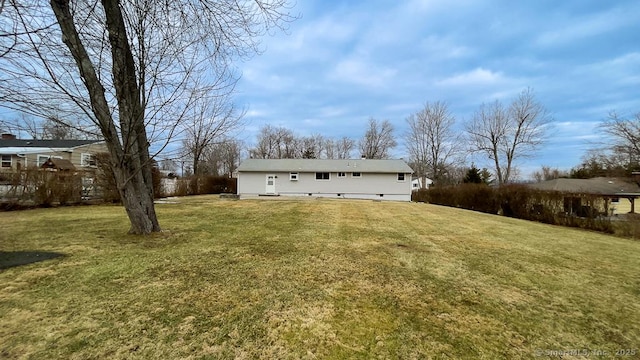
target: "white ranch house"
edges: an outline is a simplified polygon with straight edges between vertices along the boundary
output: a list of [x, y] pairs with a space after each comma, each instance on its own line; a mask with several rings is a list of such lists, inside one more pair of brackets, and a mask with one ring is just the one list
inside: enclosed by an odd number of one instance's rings
[[247, 159], [241, 163], [238, 169], [238, 193], [240, 197], [265, 195], [278, 196], [303, 196], [383, 200], [410, 201], [412, 188], [411, 177], [412, 169], [402, 160], [347, 159], [341, 160], [306, 159]]

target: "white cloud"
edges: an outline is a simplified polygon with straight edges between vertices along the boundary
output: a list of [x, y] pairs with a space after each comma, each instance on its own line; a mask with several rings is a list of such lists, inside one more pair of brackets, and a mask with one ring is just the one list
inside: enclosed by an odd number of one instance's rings
[[468, 86], [489, 85], [493, 85], [500, 82], [504, 82], [505, 78], [501, 72], [496, 72], [479, 67], [470, 71], [459, 74], [437, 81], [437, 84], [443, 86]]
[[267, 113], [263, 111], [251, 109], [245, 113], [245, 118], [256, 118], [265, 116]]

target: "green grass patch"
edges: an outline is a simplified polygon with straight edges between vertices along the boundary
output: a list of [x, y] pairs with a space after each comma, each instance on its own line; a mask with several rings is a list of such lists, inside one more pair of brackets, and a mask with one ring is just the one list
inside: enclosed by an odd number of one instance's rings
[[614, 354], [621, 349], [639, 350], [640, 330], [640, 242], [594, 233], [426, 204], [337, 200], [256, 200], [222, 201], [210, 196], [182, 198], [177, 204], [159, 204], [156, 209], [165, 232], [148, 237], [129, 236], [125, 210], [116, 206], [73, 207], [1, 213], [0, 253], [55, 253], [63, 256], [0, 270], [0, 358], [120, 359], [141, 358], [291, 358], [533, 358], [538, 350], [560, 351], [586, 348]]

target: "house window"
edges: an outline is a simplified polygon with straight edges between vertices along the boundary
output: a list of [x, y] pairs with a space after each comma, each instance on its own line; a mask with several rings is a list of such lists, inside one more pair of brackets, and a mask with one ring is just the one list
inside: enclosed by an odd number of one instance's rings
[[403, 173], [398, 173], [397, 176], [397, 180], [403, 182], [405, 181], [405, 174]]
[[37, 155], [37, 166], [39, 167], [43, 164], [48, 160], [50, 156], [46, 155]]
[[96, 166], [96, 163], [95, 158], [93, 154], [86, 153], [82, 153], [81, 156], [81, 166]]
[[299, 177], [298, 178], [298, 173], [296, 172], [291, 172], [290, 175], [290, 181], [297, 181]]
[[1, 167], [4, 168], [11, 168], [12, 166], [12, 156], [3, 154], [2, 156], [1, 154]]
[[328, 172], [316, 172], [315, 176], [316, 180], [330, 180], [330, 173]]
[[361, 177], [361, 173], [359, 172], [353, 172], [352, 175], [352, 177], [357, 178]]
[[344, 172], [338, 172], [337, 175], [338, 178], [342, 178], [346, 177], [346, 173]]

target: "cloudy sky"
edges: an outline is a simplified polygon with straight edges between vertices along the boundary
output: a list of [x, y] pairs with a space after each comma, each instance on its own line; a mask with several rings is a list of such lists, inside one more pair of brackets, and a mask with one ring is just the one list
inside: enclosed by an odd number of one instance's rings
[[[481, 104], [499, 100], [507, 102], [527, 87], [531, 87], [539, 100], [553, 116], [554, 126], [550, 139], [535, 157], [519, 163], [524, 176], [544, 164], [567, 169], [578, 164], [583, 153], [598, 137], [597, 124], [613, 110], [626, 115], [640, 111], [640, 0], [539, 0], [535, 1], [469, 0], [373, 0], [361, 1], [299, 0], [291, 12], [301, 15], [286, 32], [263, 39], [263, 54], [238, 65], [243, 77], [239, 84], [237, 101], [248, 108], [245, 141], [252, 143], [258, 129], [266, 124], [288, 127], [300, 135], [319, 133], [326, 136], [360, 138], [370, 117], [390, 120], [394, 125], [399, 139], [406, 130], [405, 118], [420, 109], [426, 101], [446, 101], [460, 126]], [[406, 156], [401, 143], [393, 154], [397, 157]], [[475, 159], [477, 164], [484, 165], [482, 159]]]

